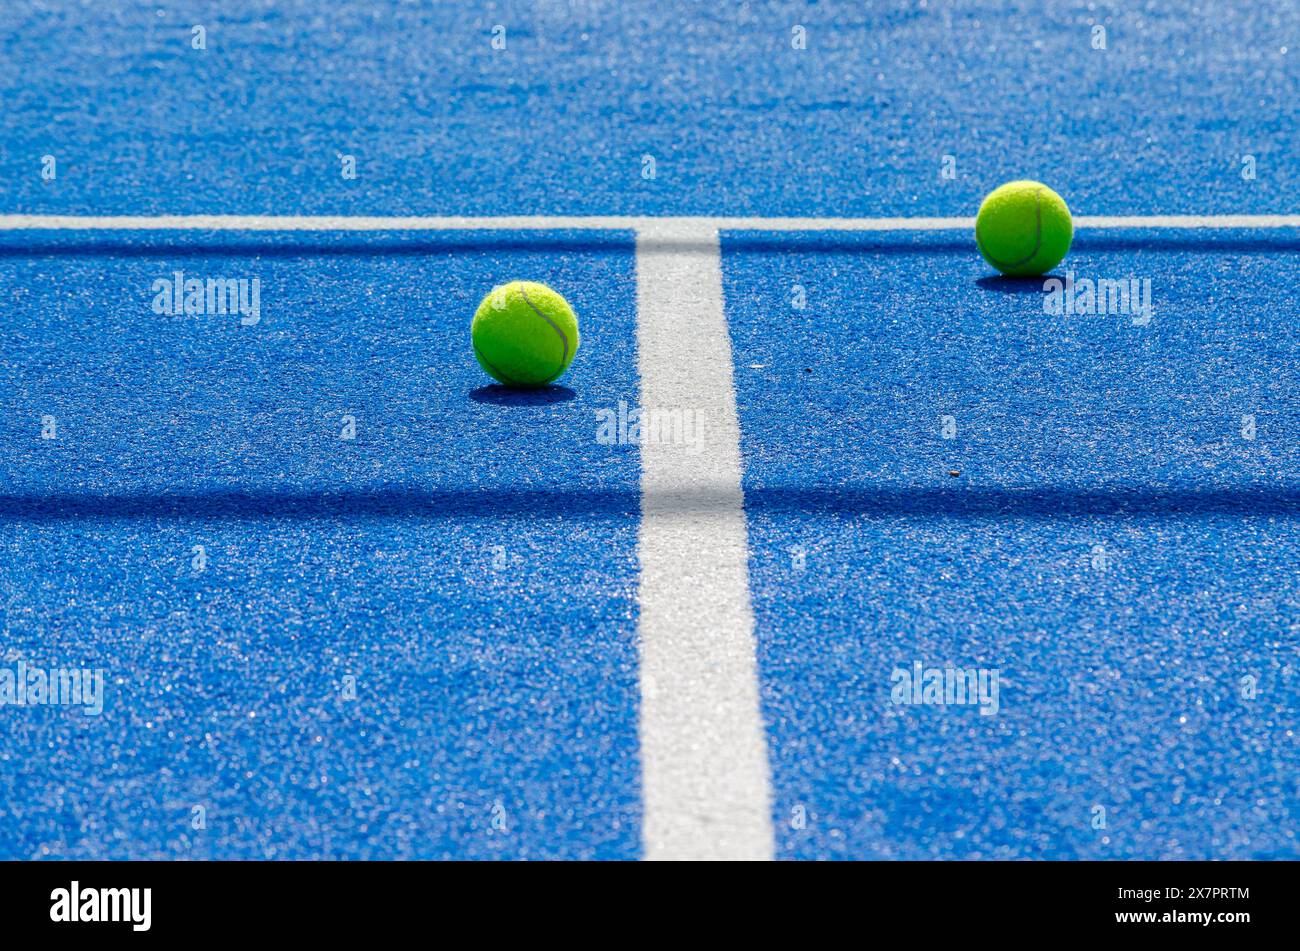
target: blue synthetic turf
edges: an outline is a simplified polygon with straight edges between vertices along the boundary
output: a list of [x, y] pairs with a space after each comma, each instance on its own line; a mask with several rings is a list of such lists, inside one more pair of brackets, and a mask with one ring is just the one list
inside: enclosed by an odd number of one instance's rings
[[[634, 248], [630, 234], [26, 233], [0, 236], [0, 664], [104, 665], [112, 683], [104, 717], [40, 708], [4, 711], [0, 737], [0, 857], [637, 856], [641, 834], [636, 638], [637, 449], [597, 443], [593, 410], [636, 403]], [[1040, 284], [992, 278], [968, 235], [725, 235], [723, 275], [735, 356], [763, 709], [767, 720], [780, 857], [1297, 857], [1298, 432], [1296, 302], [1298, 232], [1082, 231], [1064, 266], [1082, 276], [1153, 279], [1154, 322], [1043, 315]], [[1287, 4], [1093, 6], [1071, 2], [693, 4], [234, 0], [217, 5], [22, 0], [0, 8], [0, 214], [433, 214], [972, 215], [984, 193], [1010, 177], [1043, 178], [1080, 214], [1297, 213], [1300, 11]], [[583, 321], [583, 349], [562, 388], [524, 398], [490, 387], [468, 350], [468, 322], [480, 294], [504, 278], [544, 279], [571, 297]], [[888, 705], [889, 671], [914, 661], [1000, 667], [1005, 676], [1000, 715]], [[263, 323], [154, 315], [151, 283], [180, 269], [194, 276], [260, 277]], [[207, 50], [190, 49], [192, 25], [207, 26]], [[39, 439], [45, 414], [58, 419], [59, 439]], [[956, 417], [957, 439], [940, 438], [940, 416]], [[1095, 24], [1107, 26], [1107, 50], [1089, 47]], [[338, 439], [346, 414], [357, 417], [357, 439]], [[507, 49], [491, 49], [493, 25], [506, 26]]]
[[[724, 242], [724, 289], [734, 342], [764, 711], [768, 720], [779, 853], [789, 857], [966, 858], [1264, 858], [1296, 856], [1300, 761], [1294, 734], [1300, 691], [1295, 659], [1300, 642], [1300, 407], [1300, 336], [1285, 302], [1300, 275], [1294, 236], [1263, 233], [1186, 238], [1101, 232], [1080, 240], [1068, 263], [1079, 276], [1151, 275], [1156, 313], [1145, 327], [1121, 317], [1044, 314], [1042, 282], [996, 278], [969, 248], [931, 237], [728, 236]], [[995, 668], [1001, 672], [1000, 711], [986, 718], [975, 707], [903, 706], [891, 703], [892, 671], [928, 667]], [[1240, 436], [1246, 414], [1257, 417], [1254, 440]], [[1242, 677], [1258, 681], [1258, 697], [1243, 699]], [[791, 307], [795, 283], [806, 291], [806, 309]], [[943, 439], [943, 416], [955, 418], [955, 439]], [[1096, 806], [1106, 809], [1106, 828], [1092, 826]]]
[[[639, 460], [633, 448], [597, 444], [594, 409], [635, 398], [631, 239], [543, 233], [524, 242], [499, 236], [219, 237], [180, 242], [133, 235], [0, 245], [0, 284], [21, 288], [8, 312], [0, 373], [0, 543], [4, 665], [104, 667], [110, 682], [103, 716], [56, 708], [5, 709], [0, 749], [0, 857], [635, 857], [640, 847], [640, 809], [636, 729], [635, 566]], [[491, 382], [469, 355], [469, 315], [493, 282], [523, 275], [546, 281], [568, 295], [583, 319], [584, 345], [563, 387], [540, 396], [512, 395]], [[159, 317], [149, 309], [151, 281], [180, 268], [191, 275], [261, 276], [263, 322], [250, 328], [222, 316]], [[57, 417], [58, 439], [39, 439], [42, 415]], [[340, 440], [344, 414], [357, 418], [356, 440]], [[206, 547], [207, 568], [192, 569], [192, 546]], [[342, 699], [345, 676], [356, 677], [356, 701]], [[194, 807], [206, 810], [206, 829], [191, 830]]]
[[[1007, 178], [1041, 177], [1084, 214], [1293, 211], [1300, 168], [1293, 132], [1300, 124], [1300, 6], [1233, 2], [1209, 12], [1176, 3], [1097, 7], [1069, 0], [886, 4], [788, 2], [670, 6], [654, 3], [323, 3], [318, 0], [229, 0], [217, 7], [130, 1], [115, 3], [10, 3], [0, 13], [0, 100], [6, 105], [0, 167], [9, 209], [95, 213], [536, 214], [971, 215], [983, 194]], [[58, 181], [43, 183], [38, 173], [45, 153], [60, 159]], [[357, 179], [340, 177], [340, 154], [358, 158]], [[190, 49], [194, 24], [207, 26], [206, 51]], [[1092, 49], [1093, 25], [1107, 27], [1106, 50]], [[792, 49], [794, 27], [806, 28], [806, 50]], [[955, 160], [956, 179], [939, 177], [946, 154]], [[490, 46], [496, 25], [506, 27], [504, 51]], [[646, 154], [656, 159], [656, 178], [642, 178]], [[1255, 179], [1241, 177], [1246, 155], [1255, 156]]]

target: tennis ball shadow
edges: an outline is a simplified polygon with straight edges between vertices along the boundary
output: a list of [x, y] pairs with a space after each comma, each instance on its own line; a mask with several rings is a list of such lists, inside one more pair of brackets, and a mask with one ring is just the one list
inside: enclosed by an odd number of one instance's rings
[[976, 281], [977, 286], [985, 290], [1006, 294], [1042, 294], [1044, 290], [1043, 285], [1045, 281], [1054, 276], [1050, 273], [1039, 276], [1027, 277], [1021, 277], [1001, 275], [987, 276]]
[[549, 405], [569, 401], [577, 397], [577, 393], [568, 387], [555, 385], [532, 389], [507, 387], [499, 384], [493, 384], [476, 389], [468, 393], [471, 399], [477, 402], [503, 406], [532, 406]]

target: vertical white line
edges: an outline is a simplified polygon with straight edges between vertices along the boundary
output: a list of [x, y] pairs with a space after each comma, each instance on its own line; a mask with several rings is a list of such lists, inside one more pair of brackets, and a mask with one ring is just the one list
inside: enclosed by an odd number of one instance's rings
[[640, 557], [641, 736], [644, 800], [643, 845], [646, 859], [771, 859], [774, 849], [766, 739], [760, 712], [737, 416], [730, 342], [723, 306], [720, 246], [717, 230], [707, 224], [666, 222], [643, 227], [637, 234], [638, 353], [642, 412], [678, 411], [701, 424], [695, 445], [642, 438]]

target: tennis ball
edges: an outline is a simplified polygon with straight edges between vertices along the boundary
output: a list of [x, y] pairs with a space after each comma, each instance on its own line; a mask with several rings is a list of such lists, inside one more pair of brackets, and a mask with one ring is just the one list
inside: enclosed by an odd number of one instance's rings
[[471, 333], [473, 349], [478, 362], [487, 373], [503, 384], [521, 387], [539, 387], [552, 382], [564, 372], [572, 361], [580, 342], [577, 318], [572, 308], [562, 296], [544, 284], [524, 281], [514, 281], [496, 287], [483, 299], [472, 320]]
[[1032, 276], [1044, 274], [1062, 261], [1070, 246], [1073, 234], [1071, 214], [1064, 200], [1048, 187], [1038, 182], [1025, 180], [1007, 183], [994, 190], [981, 202], [976, 221], [976, 239], [979, 250], [986, 261], [1005, 275]]

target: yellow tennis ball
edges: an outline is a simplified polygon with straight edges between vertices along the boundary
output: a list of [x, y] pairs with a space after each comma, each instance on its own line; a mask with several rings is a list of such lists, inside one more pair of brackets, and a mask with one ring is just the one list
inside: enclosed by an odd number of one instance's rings
[[1066, 203], [1057, 193], [1041, 183], [1027, 180], [1007, 183], [997, 188], [985, 198], [979, 209], [976, 221], [976, 239], [979, 250], [987, 262], [1006, 275], [1019, 276], [1042, 275], [1059, 264], [1069, 249], [1073, 234], [1072, 218]]
[[494, 288], [484, 298], [473, 317], [471, 329], [472, 346], [478, 362], [487, 373], [503, 384], [520, 387], [538, 387], [551, 383], [567, 369], [576, 354], [580, 340], [577, 316], [566, 300], [558, 293], [540, 282], [514, 281]]

